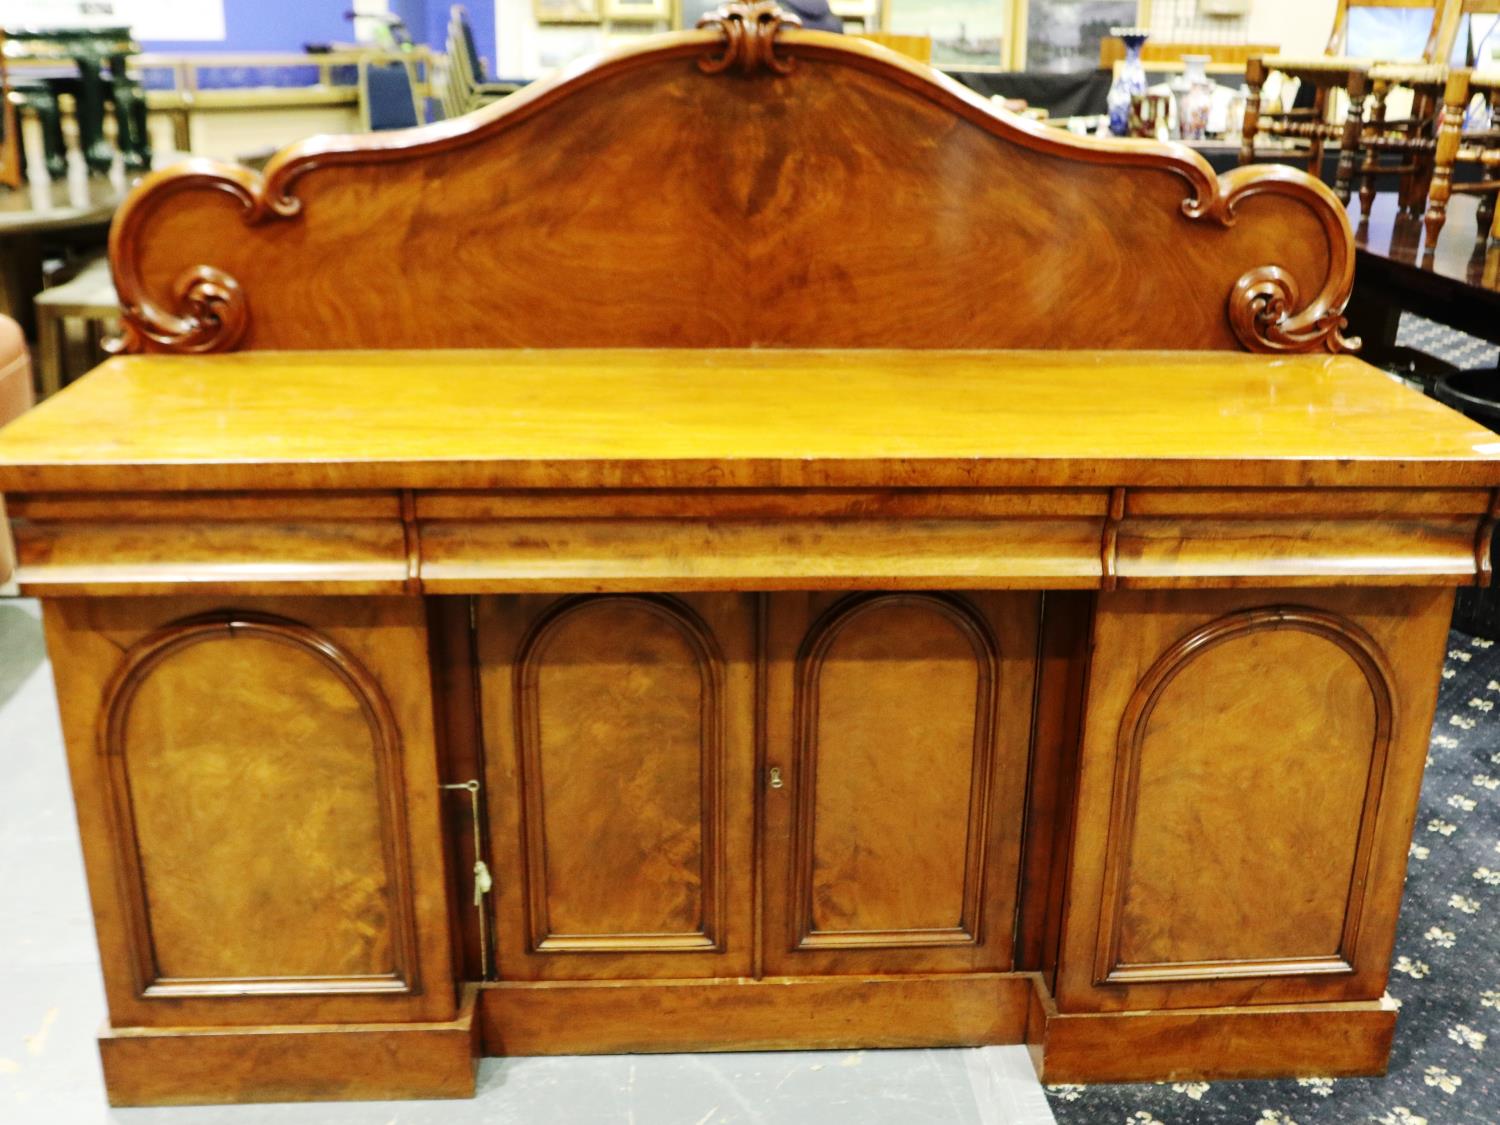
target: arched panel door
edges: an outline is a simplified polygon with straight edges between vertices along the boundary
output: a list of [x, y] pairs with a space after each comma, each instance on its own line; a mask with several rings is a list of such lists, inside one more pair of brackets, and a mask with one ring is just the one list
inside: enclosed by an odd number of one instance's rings
[[1118, 592], [1100, 597], [1089, 678], [1089, 699], [1058, 999], [1064, 1010], [1120, 1010], [1379, 998], [1385, 985], [1407, 848], [1435, 702], [1432, 668], [1440, 661], [1452, 602], [1448, 590], [1352, 590]]
[[484, 599], [480, 608], [481, 708], [492, 779], [493, 846], [496, 860], [498, 973], [503, 980], [734, 976], [749, 973], [754, 670], [752, 599], [736, 595], [676, 597], [605, 595], [568, 598], [514, 597]]
[[207, 598], [119, 599], [53, 602], [48, 618], [112, 1019], [119, 1026], [175, 1026], [452, 1019], [455, 1010], [431, 700], [421, 676], [428, 644], [422, 605], [411, 599], [248, 598], [226, 606]]
[[850, 596], [790, 595], [773, 598], [768, 637], [767, 769], [777, 771], [766, 794], [765, 972], [772, 974], [1001, 970], [1011, 967], [1021, 813], [1034, 675], [1037, 597], [1029, 594], [953, 595], [915, 592]]

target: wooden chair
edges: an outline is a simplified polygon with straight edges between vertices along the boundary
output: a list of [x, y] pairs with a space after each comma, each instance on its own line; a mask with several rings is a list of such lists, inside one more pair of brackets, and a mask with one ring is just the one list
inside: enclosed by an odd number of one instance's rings
[[[1476, 234], [1478, 238], [1500, 237], [1500, 209], [1496, 205], [1500, 189], [1500, 70], [1488, 69], [1473, 72], [1457, 71], [1445, 102], [1441, 127], [1437, 140], [1433, 181], [1424, 219], [1428, 249], [1433, 250], [1445, 222], [1447, 202], [1453, 193], [1481, 195]], [[1484, 96], [1488, 103], [1490, 123], [1485, 129], [1464, 132], [1462, 127], [1466, 106], [1474, 95]], [[1477, 182], [1453, 183], [1453, 170], [1458, 163], [1476, 165], [1482, 174]]]
[[69, 378], [67, 367], [67, 324], [71, 319], [85, 322], [89, 346], [96, 357], [100, 355], [105, 328], [119, 317], [120, 310], [107, 259], [101, 256], [85, 264], [70, 280], [42, 291], [34, 302], [37, 328], [37, 368], [40, 396], [44, 398], [59, 391]]
[[[1443, 222], [1450, 178], [1439, 187], [1437, 182], [1436, 153], [1445, 116], [1453, 118], [1455, 130], [1461, 126], [1468, 80], [1451, 69], [1453, 64], [1474, 62], [1466, 56], [1472, 45], [1467, 44], [1461, 57], [1456, 48], [1460, 33], [1466, 31], [1472, 15], [1500, 13], [1500, 0], [1445, 0], [1428, 46], [1426, 64], [1384, 63], [1371, 68], [1371, 113], [1361, 135], [1360, 206], [1366, 214], [1373, 202], [1378, 174], [1400, 174], [1398, 206], [1414, 216], [1426, 208], [1429, 247], [1433, 245]], [[1393, 122], [1386, 120], [1385, 103], [1389, 89], [1398, 86], [1410, 88], [1413, 96], [1412, 109], [1405, 121]], [[1395, 165], [1383, 164], [1381, 157], [1395, 157]]]
[[[1431, 25], [1420, 57], [1423, 64], [1441, 63], [1446, 55], [1439, 50], [1446, 9], [1453, 0], [1338, 0], [1333, 29], [1323, 58], [1307, 58], [1279, 55], [1250, 58], [1245, 69], [1249, 88], [1239, 163], [1254, 162], [1256, 138], [1261, 135], [1307, 140], [1307, 168], [1312, 175], [1320, 176], [1326, 143], [1333, 140], [1341, 146], [1333, 190], [1342, 202], [1348, 202], [1358, 159], [1365, 100], [1371, 89], [1371, 67], [1381, 60], [1348, 56], [1350, 12], [1365, 9], [1418, 9], [1431, 12]], [[1287, 107], [1274, 114], [1261, 114], [1261, 89], [1271, 72], [1278, 72], [1314, 87], [1313, 107], [1305, 109]], [[1341, 121], [1329, 121], [1339, 89], [1347, 93], [1348, 103]], [[1394, 76], [1386, 78], [1388, 89]]]

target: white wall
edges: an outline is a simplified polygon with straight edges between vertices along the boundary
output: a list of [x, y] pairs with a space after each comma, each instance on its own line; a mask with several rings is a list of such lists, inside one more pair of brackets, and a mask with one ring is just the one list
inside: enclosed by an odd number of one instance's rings
[[1250, 42], [1278, 44], [1282, 53], [1300, 56], [1317, 56], [1323, 53], [1332, 28], [1337, 0], [1250, 0], [1248, 31]]

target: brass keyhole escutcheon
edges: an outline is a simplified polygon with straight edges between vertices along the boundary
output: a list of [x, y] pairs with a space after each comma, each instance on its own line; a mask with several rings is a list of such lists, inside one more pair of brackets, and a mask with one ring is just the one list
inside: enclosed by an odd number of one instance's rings
[[785, 785], [780, 767], [771, 767], [769, 771], [769, 779], [768, 784], [771, 789], [780, 789]]

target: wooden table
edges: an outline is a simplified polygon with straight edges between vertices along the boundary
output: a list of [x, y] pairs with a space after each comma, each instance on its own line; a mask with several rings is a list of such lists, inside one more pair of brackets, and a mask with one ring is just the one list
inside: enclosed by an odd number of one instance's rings
[[[115, 1102], [454, 1095], [472, 1090], [471, 1054], [1031, 1043], [1048, 1081], [1381, 1071], [1396, 1013], [1383, 993], [1454, 585], [1477, 581], [1497, 512], [1500, 439], [1351, 358], [1185, 353], [552, 350], [116, 357], [0, 434], [0, 478], [16, 526], [22, 591], [43, 598], [114, 1025], [100, 1041]], [[495, 880], [475, 912], [475, 861]]]
[[[1476, 215], [1479, 199], [1470, 195], [1455, 195], [1449, 204], [1447, 221], [1435, 246], [1426, 244], [1421, 219], [1396, 215], [1395, 193], [1379, 193], [1367, 219], [1361, 217], [1356, 229], [1357, 245], [1355, 291], [1349, 305], [1350, 331], [1364, 340], [1364, 354], [1373, 362], [1381, 362], [1391, 354], [1401, 311], [1409, 311], [1500, 345], [1500, 243], [1478, 238]], [[1357, 201], [1351, 207], [1351, 216], [1357, 215]]]

